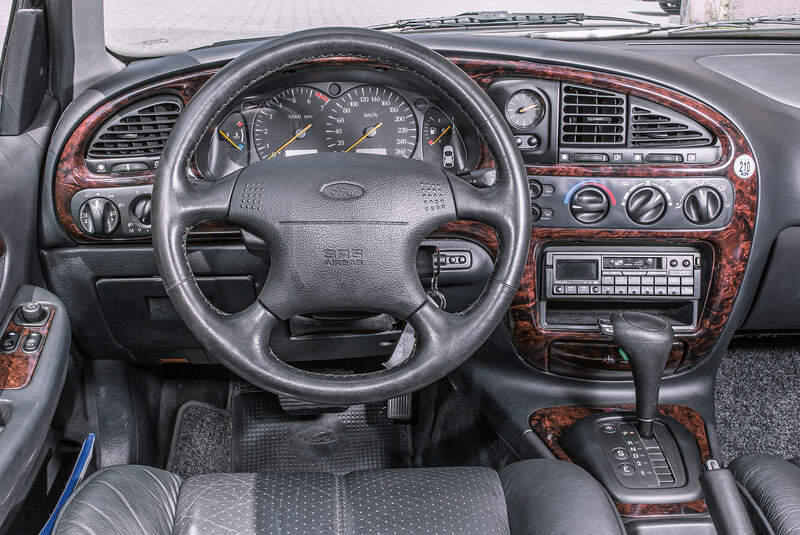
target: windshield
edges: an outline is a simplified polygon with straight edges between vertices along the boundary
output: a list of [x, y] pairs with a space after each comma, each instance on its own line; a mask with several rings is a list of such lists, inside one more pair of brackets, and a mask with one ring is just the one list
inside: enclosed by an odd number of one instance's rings
[[[308, 0], [241, 0], [235, 3], [205, 0], [105, 0], [105, 36], [108, 49], [123, 57], [143, 57], [162, 56], [212, 44], [216, 42], [278, 35], [305, 28], [329, 26], [353, 26], [366, 27], [386, 24], [405, 19], [450, 16], [471, 11], [487, 11], [563, 13], [585, 14], [597, 17], [619, 17], [663, 26], [747, 17], [780, 14], [772, 12], [780, 8], [783, 15], [790, 6], [799, 11], [796, 0], [765, 2], [761, 0], [739, 0], [734, 7], [718, 0], [684, 0], [690, 4], [682, 6], [682, 0], [434, 0], [411, 0], [397, 1], [375, 0], [322, 1]], [[587, 20], [583, 25], [625, 25], [623, 21], [609, 21]], [[496, 25], [492, 31], [509, 31]], [[570, 29], [575, 29], [575, 23], [567, 23]]]

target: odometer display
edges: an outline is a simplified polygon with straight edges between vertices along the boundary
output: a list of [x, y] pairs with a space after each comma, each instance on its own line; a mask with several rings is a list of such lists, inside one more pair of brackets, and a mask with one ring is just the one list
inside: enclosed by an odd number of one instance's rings
[[330, 103], [325, 109], [324, 142], [329, 151], [365, 153], [387, 155], [410, 158], [415, 151], [417, 139], [417, 120], [407, 101], [397, 93], [385, 87], [363, 85], [351, 89]]

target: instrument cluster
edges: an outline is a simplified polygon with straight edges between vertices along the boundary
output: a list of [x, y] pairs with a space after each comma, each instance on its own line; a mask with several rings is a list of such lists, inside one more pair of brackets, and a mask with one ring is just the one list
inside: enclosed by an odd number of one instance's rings
[[472, 127], [450, 114], [433, 99], [408, 90], [391, 87], [378, 83], [328, 81], [293, 85], [242, 98], [202, 141], [197, 153], [198, 168], [208, 178], [218, 178], [256, 161], [295, 157], [326, 152], [351, 152], [420, 159], [456, 173], [465, 171], [476, 164], [478, 151], [467, 148], [473, 138], [477, 141], [477, 134], [471, 131], [464, 137], [461, 132]]

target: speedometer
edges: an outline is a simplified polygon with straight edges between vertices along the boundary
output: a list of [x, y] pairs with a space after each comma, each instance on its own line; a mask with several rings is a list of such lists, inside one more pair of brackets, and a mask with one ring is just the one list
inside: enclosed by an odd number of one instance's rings
[[325, 112], [324, 139], [328, 150], [344, 152], [351, 152], [390, 155], [409, 158], [413, 155], [417, 141], [417, 120], [407, 101], [395, 91], [384, 87], [364, 85], [351, 89], [339, 97], [328, 106]]

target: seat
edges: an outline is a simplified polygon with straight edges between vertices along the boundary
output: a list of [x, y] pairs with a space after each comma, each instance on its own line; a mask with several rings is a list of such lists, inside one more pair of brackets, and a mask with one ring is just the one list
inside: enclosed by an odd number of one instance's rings
[[249, 473], [197, 475], [186, 479], [159, 469], [134, 465], [115, 466], [95, 472], [76, 490], [58, 517], [54, 532], [60, 535], [110, 535], [227, 534], [231, 535], [264, 534], [296, 535], [301, 534], [384, 535], [403, 534], [495, 534], [600, 535], [625, 533], [621, 520], [605, 489], [580, 468], [565, 462], [541, 459], [518, 462], [498, 472], [482, 467], [395, 469], [355, 472], [341, 476], [325, 473]]
[[729, 467], [738, 483], [753, 524], [759, 533], [766, 533], [778, 535], [800, 535], [800, 468], [796, 459], [789, 461], [774, 455], [762, 454], [748, 454], [731, 461]]

